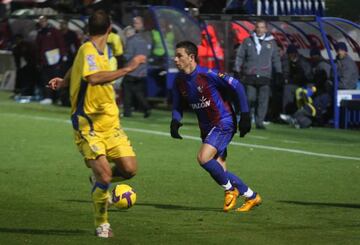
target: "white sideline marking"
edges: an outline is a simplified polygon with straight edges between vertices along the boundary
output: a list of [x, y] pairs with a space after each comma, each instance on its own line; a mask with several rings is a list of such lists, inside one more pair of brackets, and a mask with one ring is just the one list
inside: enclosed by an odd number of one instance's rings
[[[254, 144], [250, 144], [237, 142], [232, 142], [229, 144], [233, 145], [242, 146], [252, 148], [256, 148], [269, 150], [287, 152], [291, 153], [307, 155], [314, 156], [339, 159], [360, 161], [360, 157], [356, 157], [339, 155], [312, 152], [308, 151], [293, 149], [289, 148], [275, 147], [263, 145]], [[65, 123], [71, 124], [70, 120], [66, 120], [54, 118], [35, 116], [22, 115], [9, 113], [5, 113], [1, 114], [14, 117], [20, 117], [32, 119], [37, 120], [49, 121]], [[134, 128], [125, 127], [124, 129], [128, 131], [138, 132], [143, 133], [163, 136], [170, 137], [169, 133], [159, 131]], [[200, 138], [198, 137], [186, 135], [181, 135], [185, 139], [189, 139], [193, 140], [200, 141]]]

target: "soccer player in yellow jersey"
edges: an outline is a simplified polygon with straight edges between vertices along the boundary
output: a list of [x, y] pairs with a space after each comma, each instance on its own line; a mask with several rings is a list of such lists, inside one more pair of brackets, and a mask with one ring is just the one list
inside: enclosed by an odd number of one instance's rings
[[[54, 78], [49, 81], [49, 88], [56, 89], [65, 86], [70, 82], [71, 110], [71, 118], [75, 136], [75, 141], [81, 154], [84, 156], [87, 166], [91, 168], [96, 179], [92, 191], [92, 199], [94, 203], [96, 235], [105, 238], [112, 237], [112, 231], [108, 219], [108, 201], [110, 194], [108, 190], [112, 178], [116, 177], [128, 179], [136, 175], [137, 167], [136, 157], [129, 140], [120, 125], [118, 108], [115, 102], [115, 95], [111, 81], [123, 76], [137, 68], [140, 64], [145, 62], [146, 57], [142, 55], [134, 57], [124, 68], [113, 71], [111, 70], [106, 43], [108, 35], [111, 30], [111, 22], [109, 17], [104, 11], [98, 10], [89, 19], [89, 28], [90, 40], [81, 46], [74, 61], [72, 68], [67, 73], [63, 79], [59, 78]], [[115, 163], [115, 167], [112, 170], [107, 159], [111, 159]]]

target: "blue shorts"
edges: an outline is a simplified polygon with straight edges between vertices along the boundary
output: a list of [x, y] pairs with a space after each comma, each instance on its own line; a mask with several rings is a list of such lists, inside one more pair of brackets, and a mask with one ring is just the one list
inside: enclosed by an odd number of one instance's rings
[[213, 127], [209, 132], [208, 134], [203, 137], [202, 138], [202, 142], [211, 145], [217, 149], [217, 153], [215, 157], [219, 156], [226, 160], [227, 151], [227, 147], [233, 138], [234, 132], [233, 130], [227, 130], [221, 129], [218, 127]]

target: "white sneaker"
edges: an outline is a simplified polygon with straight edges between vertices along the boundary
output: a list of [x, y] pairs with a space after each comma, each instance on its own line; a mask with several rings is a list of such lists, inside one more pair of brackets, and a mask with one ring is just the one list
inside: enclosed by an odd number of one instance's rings
[[43, 105], [51, 105], [53, 102], [53, 100], [49, 98], [44, 98], [46, 99], [41, 100], [39, 103]]
[[113, 237], [112, 229], [110, 228], [110, 224], [108, 223], [104, 223], [97, 227], [95, 231], [95, 235], [98, 237], [105, 238], [109, 238]]
[[289, 115], [284, 114], [280, 114], [280, 118], [285, 122], [289, 124], [292, 124], [292, 117]]

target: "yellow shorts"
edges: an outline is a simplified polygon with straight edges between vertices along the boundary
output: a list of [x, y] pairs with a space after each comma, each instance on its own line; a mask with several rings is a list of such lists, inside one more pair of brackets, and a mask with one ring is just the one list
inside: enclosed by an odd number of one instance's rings
[[123, 130], [118, 128], [116, 128], [111, 131], [107, 132], [87, 132], [75, 131], [75, 142], [81, 154], [84, 156], [85, 160], [92, 160], [96, 159], [101, 155], [103, 155], [110, 159], [114, 159], [124, 157], [132, 156], [136, 156], [134, 152], [130, 142], [127, 136]]

